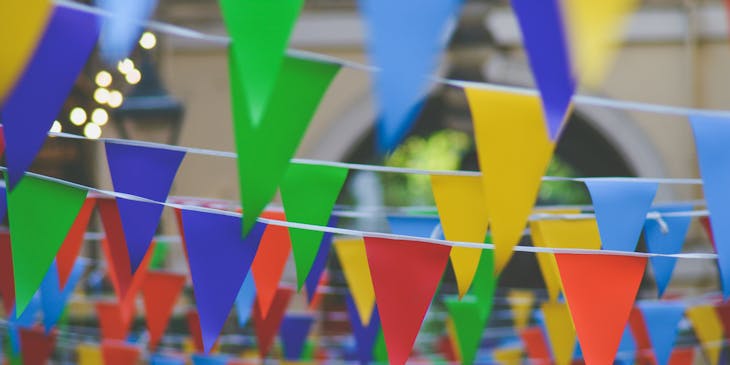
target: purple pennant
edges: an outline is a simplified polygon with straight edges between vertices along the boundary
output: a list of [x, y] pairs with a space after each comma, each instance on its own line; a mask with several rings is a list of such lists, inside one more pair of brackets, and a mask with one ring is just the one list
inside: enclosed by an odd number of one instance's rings
[[4, 220], [7, 214], [7, 191], [5, 187], [0, 187], [0, 224]]
[[282, 321], [280, 327], [279, 333], [282, 343], [285, 360], [295, 361], [301, 358], [305, 343], [310, 331], [311, 327], [314, 322], [314, 316], [303, 314], [297, 315], [286, 315]]
[[564, 27], [558, 0], [513, 0], [511, 3], [518, 20], [522, 33], [523, 42], [526, 49], [530, 65], [540, 93], [550, 139], [554, 141], [558, 138], [561, 128], [570, 108], [572, 97], [575, 91], [575, 81], [571, 68]]
[[[330, 232], [325, 232], [324, 234], [318, 251], [309, 273], [305, 281], [305, 285], [308, 302], [312, 301], [323, 272], [324, 272], [332, 243], [333, 234]], [[328, 227], [335, 227], [337, 223], [337, 217], [331, 217], [328, 223]]]
[[[171, 150], [107, 142], [105, 145], [109, 169], [115, 191], [133, 195], [160, 202], [165, 202], [178, 169], [185, 155], [182, 151]], [[117, 198], [117, 203], [132, 268], [132, 272], [136, 271], [145, 256], [158, 225], [164, 206], [160, 204]]]
[[251, 232], [245, 239], [241, 238], [241, 218], [220, 214], [183, 210], [181, 214], [188, 260], [199, 317], [205, 352], [209, 352], [224, 325], [257, 251], [260, 239], [265, 229], [265, 224], [256, 223]]
[[21, 76], [15, 88], [9, 95], [0, 112], [0, 118], [4, 125], [9, 189], [13, 189], [30, 166], [41, 148], [54, 121], [61, 110], [67, 97], [93, 49], [99, 34], [98, 20], [95, 15], [65, 7], [56, 6], [54, 9], [48, 25], [30, 62]]
[[376, 307], [373, 308], [373, 312], [369, 323], [366, 327], [362, 323], [354, 301], [349, 293], [346, 297], [347, 310], [354, 338], [355, 338], [357, 348], [358, 358], [361, 364], [367, 364], [371, 362], [373, 358], [373, 353], [380, 327], [380, 321], [378, 312]]

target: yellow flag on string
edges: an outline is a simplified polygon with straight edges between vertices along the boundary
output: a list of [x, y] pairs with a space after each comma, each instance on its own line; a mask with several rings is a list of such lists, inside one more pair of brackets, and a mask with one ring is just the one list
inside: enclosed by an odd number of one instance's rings
[[499, 274], [511, 257], [514, 247], [520, 240], [537, 197], [542, 177], [551, 158], [554, 147], [548, 136], [539, 98], [535, 95], [513, 94], [496, 91], [465, 88], [473, 119], [474, 131], [486, 202], [489, 212], [489, 222], [495, 249], [495, 271]]
[[0, 60], [0, 106], [13, 88], [32, 56], [44, 32], [53, 7], [52, 1], [46, 0], [26, 0], [22, 1], [0, 0], [0, 42], [3, 48], [2, 56]]
[[638, 0], [618, 0], [604, 1], [582, 0], [563, 0], [570, 39], [572, 53], [576, 70], [581, 82], [586, 86], [595, 87], [599, 85], [612, 64], [617, 46], [620, 41], [622, 31], [628, 17], [638, 4]]
[[[477, 176], [455, 176], [431, 175], [432, 190], [445, 238], [451, 241], [474, 242], [483, 243], [487, 234], [488, 220], [488, 215], [481, 178]], [[478, 267], [481, 255], [481, 250], [476, 248], [458, 247], [452, 247], [450, 255], [460, 298], [468, 291]]]
[[[592, 219], [568, 220], [547, 220], [533, 221], [530, 225], [533, 244], [537, 247], [564, 248], [600, 249], [601, 245], [600, 236], [596, 220]], [[553, 254], [547, 253], [538, 253], [537, 258], [546, 286], [550, 300], [556, 301], [562, 288], [562, 284], [557, 264]], [[563, 210], [550, 212], [556, 214], [578, 214], [580, 210]]]
[[555, 365], [568, 365], [571, 363], [576, 344], [576, 333], [567, 303], [547, 302], [542, 304], [541, 308], [550, 345]]
[[492, 354], [494, 361], [500, 365], [522, 365], [522, 349], [519, 347], [509, 347], [507, 348], [499, 348], [494, 350]]
[[375, 302], [375, 296], [370, 274], [365, 246], [364, 242], [362, 238], [341, 238], [334, 241], [334, 245], [335, 251], [341, 266], [347, 283], [350, 290], [361, 320], [364, 325], [369, 324]]
[[507, 297], [513, 317], [514, 326], [516, 330], [520, 330], [526, 328], [529, 323], [530, 318], [533, 305], [535, 301], [535, 296], [533, 292], [529, 290], [513, 289], [508, 292]]
[[717, 365], [719, 361], [720, 356], [723, 345], [723, 329], [721, 325], [721, 321], [714, 307], [710, 305], [701, 305], [692, 307], [687, 310], [687, 315], [693, 326], [695, 333], [701, 344], [701, 346], [708, 361], [712, 365]]
[[83, 344], [78, 345], [76, 350], [78, 358], [78, 365], [102, 365], [104, 364], [100, 348], [98, 346], [89, 344], [85, 344], [81, 343]]

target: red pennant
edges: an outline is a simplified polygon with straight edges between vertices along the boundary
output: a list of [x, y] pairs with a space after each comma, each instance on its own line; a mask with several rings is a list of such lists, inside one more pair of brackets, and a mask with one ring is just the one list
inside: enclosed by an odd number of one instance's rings
[[45, 331], [40, 327], [36, 327], [32, 328], [19, 328], [22, 359], [24, 365], [43, 365], [47, 364], [54, 350], [56, 341], [56, 332], [52, 331], [46, 335]]
[[442, 354], [448, 362], [459, 362], [454, 346], [452, 339], [447, 335], [442, 335], [439, 339], [436, 345], [438, 353]]
[[60, 286], [64, 287], [68, 278], [71, 273], [84, 241], [84, 237], [95, 203], [96, 199], [87, 197], [64, 241], [56, 256]]
[[629, 317], [629, 323], [630, 329], [638, 350], [637, 352], [636, 359], [637, 363], [644, 361], [648, 361], [652, 363], [654, 357], [652, 347], [645, 322], [641, 310], [637, 307], [633, 307]]
[[154, 350], [162, 337], [167, 327], [175, 305], [186, 283], [186, 276], [179, 274], [160, 272], [148, 272], [142, 285], [142, 289], [147, 327], [150, 334], [149, 349]]
[[12, 313], [12, 311], [15, 305], [15, 291], [10, 237], [9, 232], [0, 232], [0, 294], [2, 297], [4, 309], [6, 314]]
[[120, 304], [112, 302], [96, 302], [96, 308], [102, 340], [118, 340], [122, 341], [126, 339], [129, 333], [131, 323], [135, 313], [125, 313]]
[[[186, 315], [186, 320], [192, 341], [196, 351], [200, 353], [204, 353], [204, 347], [198, 314], [196, 310], [189, 310]], [[217, 347], [214, 343], [213, 348]]]
[[730, 302], [723, 302], [715, 306], [715, 309], [721, 321], [721, 324], [723, 329], [723, 333], [726, 339], [730, 341]]
[[290, 300], [294, 292], [291, 288], [278, 288], [267, 317], [263, 317], [258, 304], [254, 305], [253, 311], [254, 327], [258, 345], [260, 357], [263, 358], [267, 355], [272, 345], [277, 334]]
[[668, 364], [669, 365], [692, 365], [694, 362], [695, 352], [694, 348], [690, 347], [683, 348], [677, 348], [672, 351]]
[[382, 327], [389, 359], [392, 364], [403, 364], [407, 361], [427, 310], [437, 288], [448, 261], [450, 250], [449, 246], [431, 244], [415, 241], [365, 237], [366, 252]]
[[103, 341], [101, 345], [102, 358], [105, 365], [121, 365], [138, 364], [141, 357], [141, 353], [140, 349], [133, 345], [118, 341]]
[[[257, 303], [261, 312], [263, 317], [267, 316], [273, 300], [279, 286], [279, 282], [282, 276], [291, 251], [291, 242], [288, 228], [283, 226], [267, 225], [259, 244], [259, 247], [251, 267], [256, 287]], [[263, 218], [286, 221], [284, 212], [266, 212], [262, 214]]]
[[586, 362], [593, 365], [602, 364], [612, 364], [643, 276], [647, 260], [642, 257], [596, 254], [555, 254], [566, 298]]
[[122, 298], [126, 295], [128, 289], [131, 282], [132, 274], [131, 266], [125, 240], [120, 216], [117, 207], [116, 201], [112, 198], [103, 198], [98, 200], [98, 207], [106, 237], [102, 242], [102, 248], [109, 267], [109, 277], [117, 297]]
[[542, 329], [538, 326], [534, 326], [532, 327], [527, 327], [520, 331], [519, 335], [525, 347], [528, 358], [531, 362], [549, 364], [551, 359], [551, 353], [550, 351]]

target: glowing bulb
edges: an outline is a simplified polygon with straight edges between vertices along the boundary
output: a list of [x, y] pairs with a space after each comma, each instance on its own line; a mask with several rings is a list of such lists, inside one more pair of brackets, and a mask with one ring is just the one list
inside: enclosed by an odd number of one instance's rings
[[149, 32], [144, 32], [141, 37], [139, 41], [140, 46], [145, 49], [149, 50], [155, 47], [157, 42], [156, 36], [153, 33]]
[[119, 71], [119, 72], [126, 75], [127, 73], [131, 71], [135, 68], [134, 63], [131, 59], [127, 58], [123, 59], [125, 60], [119, 61], [117, 67]]
[[79, 126], [81, 125], [86, 121], [87, 117], [85, 110], [79, 107], [76, 107], [71, 110], [69, 117], [70, 121], [75, 125]]
[[54, 120], [54, 121], [50, 130], [51, 132], [58, 133], [62, 132], [62, 127], [61, 123], [57, 120]]
[[95, 80], [96, 84], [100, 87], [108, 87], [112, 82], [112, 76], [109, 72], [105, 71], [101, 71], [96, 75]]
[[93, 96], [95, 101], [100, 104], [104, 104], [110, 101], [110, 93], [108, 89], [104, 88], [99, 88], [97, 89], [96, 89]]
[[123, 102], [123, 98], [122, 93], [116, 90], [112, 90], [111, 92], [110, 90], [109, 96], [108, 105], [113, 108], [118, 108]]
[[84, 128], [84, 136], [90, 139], [98, 139], [101, 135], [102, 132], [100, 127], [96, 124], [92, 123], [88, 123]]
[[101, 126], [105, 125], [108, 121], [109, 120], [109, 116], [105, 109], [97, 108], [92, 112], [91, 117], [91, 121], [96, 124], [100, 126]]
[[127, 73], [125, 77], [127, 82], [130, 84], [134, 85], [138, 83], [141, 79], [142, 76], [140, 71], [136, 69], [133, 69]]

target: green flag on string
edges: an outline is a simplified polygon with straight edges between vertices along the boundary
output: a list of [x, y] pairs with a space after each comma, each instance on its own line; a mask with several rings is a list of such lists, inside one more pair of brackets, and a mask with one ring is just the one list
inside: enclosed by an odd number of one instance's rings
[[[495, 273], [494, 266], [494, 250], [484, 249], [481, 254], [480, 260], [472, 284], [468, 293], [474, 296], [479, 303], [482, 311], [481, 317], [485, 319], [485, 323], [487, 322], [492, 310], [494, 293], [497, 285], [498, 277]], [[490, 236], [488, 236], [484, 243], [490, 243]]]
[[388, 364], [388, 355], [383, 332], [381, 328], [378, 332], [373, 350], [373, 357], [377, 364]]
[[474, 360], [481, 341], [482, 334], [486, 325], [487, 318], [483, 317], [482, 303], [473, 295], [465, 295], [461, 300], [456, 296], [446, 298], [445, 303], [450, 317], [454, 325], [456, 339], [461, 357], [461, 364], [472, 364]]

